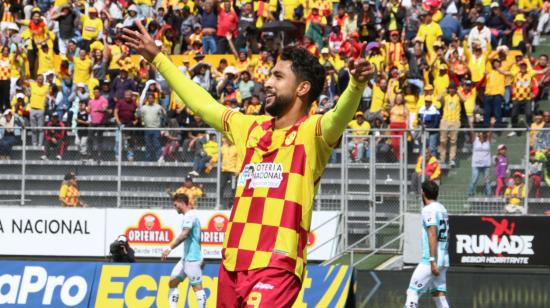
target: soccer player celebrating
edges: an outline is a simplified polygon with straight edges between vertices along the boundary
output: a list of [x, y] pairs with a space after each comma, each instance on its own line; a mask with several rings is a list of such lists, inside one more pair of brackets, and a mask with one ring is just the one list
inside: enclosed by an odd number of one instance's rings
[[412, 275], [407, 293], [405, 308], [417, 308], [420, 294], [431, 292], [437, 308], [449, 308], [446, 298], [446, 272], [449, 266], [448, 245], [448, 233], [449, 227], [447, 210], [441, 203], [437, 202], [439, 187], [434, 181], [427, 181], [422, 184], [422, 197], [424, 206], [421, 212], [422, 218], [422, 226], [423, 239], [422, 243], [423, 251], [422, 261], [416, 268]]
[[267, 95], [265, 109], [268, 115], [254, 116], [233, 111], [220, 104], [199, 86], [183, 76], [166, 55], [162, 54], [141, 24], [136, 22], [139, 31], [124, 29], [124, 38], [127, 45], [135, 50], [154, 65], [189, 108], [211, 126], [220, 131], [236, 146], [239, 156], [242, 160], [235, 198], [224, 241], [218, 286], [217, 307], [241, 307], [248, 304], [257, 307], [291, 307], [299, 294], [306, 265], [307, 239], [310, 228], [314, 195], [325, 167], [344, 130], [356, 111], [367, 81], [374, 72], [374, 67], [368, 64], [363, 57], [349, 63], [350, 81], [348, 87], [341, 96], [336, 107], [323, 115], [308, 116], [308, 110], [321, 93], [325, 80], [325, 71], [316, 58], [301, 48], [285, 48], [265, 84], [265, 90]]
[[204, 308], [206, 303], [207, 298], [202, 286], [202, 268], [201, 235], [201, 227], [199, 219], [189, 203], [189, 199], [186, 194], [176, 193], [172, 195], [173, 204], [177, 212], [184, 215], [181, 234], [170, 244], [170, 248], [162, 252], [161, 260], [166, 260], [171, 251], [184, 242], [184, 254], [182, 259], [174, 266], [169, 283], [170, 290], [169, 293], [169, 300], [170, 308], [175, 308], [179, 299], [178, 286], [184, 279], [187, 276], [196, 296], [199, 308]]

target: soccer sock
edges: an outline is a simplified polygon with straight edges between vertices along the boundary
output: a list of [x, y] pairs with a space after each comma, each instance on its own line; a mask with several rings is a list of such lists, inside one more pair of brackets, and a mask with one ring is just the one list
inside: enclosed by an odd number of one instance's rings
[[177, 287], [175, 288], [170, 288], [169, 295], [169, 307], [172, 308], [177, 308], [177, 304], [179, 299], [179, 291]]
[[416, 308], [418, 307], [418, 303], [419, 297], [417, 292], [412, 290], [407, 290], [407, 297], [406, 302], [404, 307], [407, 308]]
[[437, 296], [432, 298], [437, 308], [449, 308], [449, 306], [448, 304], [445, 296]]
[[199, 290], [195, 292], [195, 294], [197, 299], [198, 307], [200, 308], [204, 308], [207, 300], [206, 294], [204, 290]]

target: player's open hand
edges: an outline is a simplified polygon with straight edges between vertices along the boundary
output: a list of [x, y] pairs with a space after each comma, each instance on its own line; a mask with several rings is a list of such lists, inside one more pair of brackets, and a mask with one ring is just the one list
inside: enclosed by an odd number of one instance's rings
[[435, 262], [431, 262], [431, 271], [433, 275], [437, 277], [438, 275], [439, 277], [439, 271], [436, 263]]
[[170, 249], [167, 249], [163, 251], [161, 256], [161, 260], [164, 261], [166, 260], [169, 255], [171, 251]]
[[375, 67], [365, 60], [364, 57], [359, 57], [354, 60], [350, 60], [348, 64], [350, 74], [351, 74], [356, 81], [363, 83], [371, 79], [375, 71]]
[[156, 55], [160, 53], [160, 49], [156, 45], [152, 37], [148, 33], [140, 21], [136, 19], [135, 24], [138, 30], [138, 31], [133, 30], [126, 28], [123, 29], [123, 39], [128, 47], [135, 50], [147, 60], [147, 61], [152, 62]]

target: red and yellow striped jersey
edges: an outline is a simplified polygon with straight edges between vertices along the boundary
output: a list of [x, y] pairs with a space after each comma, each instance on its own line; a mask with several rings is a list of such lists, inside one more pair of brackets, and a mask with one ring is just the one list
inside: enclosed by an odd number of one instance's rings
[[224, 132], [230, 141], [237, 146], [238, 156], [242, 162], [238, 179], [235, 199], [226, 233], [223, 252], [223, 265], [229, 271], [242, 271], [268, 267], [285, 269], [295, 274], [301, 279], [305, 269], [307, 239], [310, 228], [314, 195], [323, 171], [332, 151], [321, 133], [321, 115], [305, 116], [292, 126], [282, 129], [274, 129], [274, 118], [267, 116], [249, 116], [226, 109], [222, 118]]
[[59, 196], [59, 198], [63, 200], [65, 203], [61, 205], [64, 206], [66, 204], [70, 206], [75, 207], [79, 205], [79, 200], [80, 192], [77, 187], [67, 184], [63, 184], [60, 189]]

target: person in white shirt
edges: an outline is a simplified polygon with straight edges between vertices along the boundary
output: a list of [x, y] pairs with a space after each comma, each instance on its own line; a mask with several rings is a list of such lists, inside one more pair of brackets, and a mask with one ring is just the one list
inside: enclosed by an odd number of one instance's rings
[[472, 43], [477, 40], [479, 40], [483, 50], [486, 50], [487, 46], [491, 40], [491, 32], [489, 28], [485, 26], [485, 22], [486, 22], [484, 17], [478, 17], [476, 20], [476, 27], [472, 28], [468, 36], [468, 47], [473, 50]]

